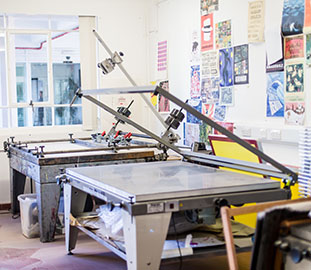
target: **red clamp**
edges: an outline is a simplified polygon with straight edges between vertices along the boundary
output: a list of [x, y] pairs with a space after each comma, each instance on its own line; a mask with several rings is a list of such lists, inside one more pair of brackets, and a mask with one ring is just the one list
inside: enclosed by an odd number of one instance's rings
[[105, 136], [106, 132], [104, 130], [101, 135], [101, 136]]
[[114, 137], [114, 140], [117, 136], [118, 137], [120, 131], [117, 131]]

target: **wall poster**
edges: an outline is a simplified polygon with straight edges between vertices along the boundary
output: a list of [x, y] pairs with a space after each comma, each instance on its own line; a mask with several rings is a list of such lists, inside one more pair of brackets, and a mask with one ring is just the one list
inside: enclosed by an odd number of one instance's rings
[[[199, 99], [190, 99], [188, 102], [189, 105], [201, 113], [202, 111], [202, 101]], [[191, 114], [192, 113], [187, 112], [187, 122], [190, 123], [197, 124], [201, 123], [201, 120], [200, 120]]]
[[203, 104], [202, 109], [202, 114], [206, 115], [209, 118], [213, 120], [214, 120], [214, 118], [215, 106], [217, 105], [213, 104]]
[[190, 97], [193, 98], [200, 97], [200, 88], [201, 90], [200, 83], [200, 66], [198, 65], [193, 65], [195, 66], [191, 66], [191, 81], [190, 88], [191, 86], [190, 93]]
[[167, 79], [167, 62], [168, 46], [167, 41], [162, 41], [157, 43], [157, 79], [159, 80], [163, 80]]
[[303, 101], [304, 99], [304, 70], [303, 63], [294, 63], [286, 65], [285, 70], [286, 89], [285, 94], [285, 100], [288, 101]]
[[234, 84], [248, 84], [249, 82], [249, 61], [248, 48], [248, 44], [244, 44], [246, 45], [242, 45], [234, 47]]
[[[234, 123], [230, 122], [216, 122], [216, 123], [225, 128], [232, 133], [234, 132]], [[218, 135], [222, 135], [222, 133], [218, 131], [215, 128], [214, 130], [214, 134]]]
[[200, 129], [199, 124], [185, 123], [184, 121], [184, 145], [190, 146], [193, 144], [191, 143], [198, 142], [200, 139]]
[[223, 49], [219, 51], [219, 61], [220, 81], [220, 85], [221, 87], [228, 86], [232, 86], [233, 84], [233, 49], [231, 48], [226, 48], [228, 49]]
[[220, 49], [224, 48], [231, 47], [231, 33], [232, 35], [231, 28], [231, 20], [227, 20], [215, 24], [215, 35], [216, 49]]
[[203, 16], [201, 16], [201, 51], [203, 51], [212, 50], [214, 47], [214, 37], [213, 18], [213, 13]]
[[208, 135], [213, 133], [213, 128], [205, 123], [204, 122], [200, 125], [199, 130], [200, 128], [200, 142], [208, 143], [209, 139], [208, 141]]
[[228, 106], [233, 106], [234, 104], [234, 96], [233, 87], [222, 87], [221, 89], [220, 87], [220, 92], [219, 105]]
[[280, 60], [270, 65], [268, 65], [268, 60], [266, 63], [266, 73], [280, 71], [284, 71], [284, 59], [280, 59]]
[[284, 55], [285, 59], [299, 58], [303, 58], [304, 56], [304, 36], [302, 35], [298, 35], [300, 36], [290, 37], [285, 37], [284, 48]]
[[250, 43], [263, 42], [264, 40], [264, 27], [265, 23], [264, 12], [264, 1], [260, 0], [261, 1], [255, 1], [249, 2], [248, 11], [248, 42]]
[[285, 105], [285, 114], [284, 116], [285, 120], [285, 124], [294, 125], [304, 125], [305, 117], [305, 103], [303, 102], [286, 102]]
[[307, 34], [306, 37], [306, 55], [305, 53], [306, 57], [305, 55], [306, 59], [306, 64], [309, 66], [311, 66], [311, 34]]
[[214, 115], [214, 119], [220, 121], [224, 121], [226, 116], [226, 106], [216, 105], [215, 108]]
[[201, 15], [205, 15], [213, 12], [218, 10], [219, 8], [219, 0], [201, 0]]
[[217, 50], [214, 50], [210, 51], [202, 52], [201, 57], [201, 74], [202, 78], [209, 77], [214, 77], [219, 76], [219, 57], [218, 52]]
[[284, 72], [275, 72], [273, 73], [268, 73], [267, 76], [267, 99], [266, 116], [269, 117], [283, 117], [284, 115]]
[[201, 54], [200, 47], [200, 38], [199, 34], [201, 34], [197, 31], [195, 29], [192, 33], [191, 38], [191, 54], [190, 63], [191, 61], [192, 65], [199, 64], [200, 62], [200, 52]]
[[304, 18], [304, 14], [305, 0], [284, 0], [283, 8], [282, 23], [282, 32], [284, 36], [286, 36], [300, 34], [303, 32]]
[[[161, 112], [170, 112], [170, 104], [169, 99], [165, 98], [164, 96], [158, 95], [158, 111]], [[159, 84], [160, 87], [169, 92], [169, 81], [167, 80], [165, 81], [161, 81]]]
[[218, 103], [219, 101], [219, 89], [220, 91], [219, 82], [219, 77], [212, 77], [210, 78], [203, 78], [202, 81], [201, 95], [202, 103], [207, 103], [211, 104]]

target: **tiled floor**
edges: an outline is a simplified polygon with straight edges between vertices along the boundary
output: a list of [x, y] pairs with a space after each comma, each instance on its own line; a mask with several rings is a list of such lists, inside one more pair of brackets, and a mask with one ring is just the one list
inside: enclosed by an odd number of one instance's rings
[[[28, 239], [23, 236], [21, 232], [20, 219], [12, 219], [10, 214], [4, 214], [0, 212], [0, 270], [62, 270], [98, 270], [108, 269], [115, 270], [126, 270], [126, 263], [107, 249], [98, 243], [82, 233], [79, 236], [76, 248], [73, 256], [68, 256], [65, 251], [64, 236], [57, 236], [55, 241], [51, 243], [41, 243], [38, 238], [34, 239]], [[202, 258], [183, 262], [182, 266], [182, 270], [224, 270], [228, 269], [225, 255], [206, 259]], [[243, 253], [239, 255], [239, 264], [241, 270], [249, 269], [250, 253]], [[160, 270], [168, 270], [179, 269], [179, 262], [162, 262]]]

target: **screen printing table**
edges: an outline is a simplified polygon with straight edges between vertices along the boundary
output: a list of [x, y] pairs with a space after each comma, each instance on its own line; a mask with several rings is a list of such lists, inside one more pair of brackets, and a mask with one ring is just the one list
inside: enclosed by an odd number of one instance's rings
[[[118, 255], [127, 261], [127, 269], [134, 270], [159, 269], [163, 246], [167, 233], [172, 213], [192, 209], [213, 207], [220, 201], [225, 201], [229, 204], [239, 205], [245, 203], [269, 201], [287, 199], [289, 195], [288, 191], [280, 189], [279, 182], [268, 179], [260, 178], [212, 168], [181, 161], [145, 163], [89, 167], [66, 169], [66, 173], [63, 177], [64, 189], [66, 248], [69, 253], [75, 248], [79, 229], [109, 248]], [[70, 225], [70, 215], [77, 216], [83, 211], [86, 194], [91, 194], [122, 209], [123, 229], [125, 244], [125, 253], [106, 242], [91, 232], [80, 226], [76, 227]]]
[[104, 151], [104, 145], [97, 146], [97, 152], [92, 149], [86, 140], [84, 145], [74, 143], [70, 140], [64, 141], [55, 141], [44, 144], [44, 151], [34, 151], [35, 146], [39, 149], [38, 143], [30, 143], [23, 145], [10, 143], [8, 150], [8, 155], [10, 159], [11, 210], [13, 214], [19, 213], [19, 204], [17, 196], [24, 193], [25, 182], [26, 176], [34, 180], [36, 189], [38, 208], [38, 213], [40, 233], [40, 242], [48, 242], [54, 239], [56, 221], [61, 190], [55, 177], [60, 174], [61, 169], [73, 167], [126, 163], [151, 161], [155, 160], [155, 154], [153, 150], [139, 146], [128, 149], [125, 147], [116, 153], [111, 150]]

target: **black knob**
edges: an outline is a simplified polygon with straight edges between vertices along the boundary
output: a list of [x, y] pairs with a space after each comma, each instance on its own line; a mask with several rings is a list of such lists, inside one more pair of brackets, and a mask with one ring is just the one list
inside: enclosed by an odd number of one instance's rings
[[124, 56], [124, 53], [123, 52], [119, 52], [120, 57], [121, 56]]
[[303, 252], [297, 248], [293, 248], [290, 252], [290, 256], [292, 260], [295, 264], [298, 264], [302, 260], [304, 256], [303, 257]]

